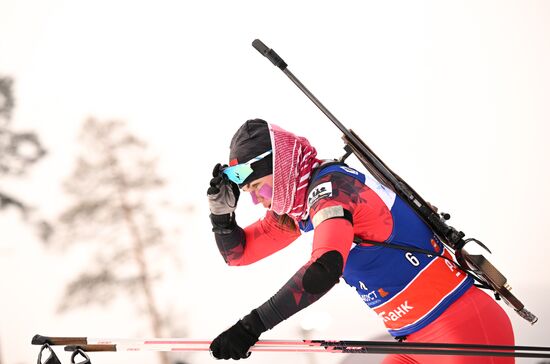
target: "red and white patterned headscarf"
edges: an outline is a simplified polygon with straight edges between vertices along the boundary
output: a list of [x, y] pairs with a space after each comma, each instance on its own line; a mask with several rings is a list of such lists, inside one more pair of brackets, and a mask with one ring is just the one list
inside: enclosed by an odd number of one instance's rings
[[269, 128], [271, 136], [271, 142], [273, 150], [273, 193], [271, 209], [279, 215], [287, 214], [297, 222], [307, 217], [307, 211], [306, 194], [312, 169], [318, 166], [321, 162], [316, 157], [317, 151], [310, 144], [306, 138], [297, 136], [283, 129], [276, 125], [269, 123]]

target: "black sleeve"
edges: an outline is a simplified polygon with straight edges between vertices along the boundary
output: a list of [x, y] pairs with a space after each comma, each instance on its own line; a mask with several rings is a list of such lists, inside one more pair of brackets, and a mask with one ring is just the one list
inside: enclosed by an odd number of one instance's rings
[[214, 232], [217, 245], [219, 251], [227, 264], [231, 261], [238, 260], [243, 255], [245, 246], [245, 234], [243, 229], [237, 225], [234, 212], [233, 214], [219, 215], [210, 214], [210, 218], [213, 227], [212, 230]]
[[284, 286], [272, 297], [262, 305], [256, 309], [263, 323], [267, 329], [271, 329], [279, 323], [293, 315], [297, 312], [310, 305], [323, 296], [326, 292], [317, 294], [309, 293], [304, 289], [303, 282], [304, 275], [313, 262], [309, 262], [298, 270]]

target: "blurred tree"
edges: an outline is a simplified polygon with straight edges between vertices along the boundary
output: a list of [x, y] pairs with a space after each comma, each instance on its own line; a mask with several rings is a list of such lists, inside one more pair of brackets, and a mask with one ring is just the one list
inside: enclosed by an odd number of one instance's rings
[[[0, 177], [6, 177], [13, 176], [18, 177], [24, 175], [30, 167], [43, 157], [46, 153], [37, 135], [33, 132], [17, 132], [11, 129], [11, 120], [12, 114], [15, 104], [15, 100], [13, 92], [13, 81], [11, 77], [0, 76]], [[28, 204], [19, 198], [12, 195], [4, 190], [0, 190], [0, 211], [10, 207], [14, 207], [20, 211], [24, 219], [29, 220], [31, 209]], [[43, 240], [47, 240], [51, 232], [51, 228], [49, 224], [42, 220], [36, 219], [31, 220], [40, 230], [40, 234]]]
[[[126, 131], [124, 123], [115, 121], [100, 122], [94, 119], [87, 119], [82, 129], [80, 140], [83, 151], [78, 158], [76, 168], [63, 186], [72, 199], [70, 206], [61, 214], [59, 229], [66, 243], [93, 243], [98, 246], [96, 260], [90, 269], [83, 272], [67, 286], [60, 311], [91, 303], [107, 303], [119, 293], [126, 292], [137, 302], [143, 302], [153, 333], [157, 337], [165, 337], [168, 328], [159, 311], [152, 284], [160, 277], [160, 255], [153, 259], [149, 256], [155, 253], [155, 247], [162, 247], [165, 257], [167, 252], [163, 230], [157, 223], [153, 214], [154, 194], [165, 183], [156, 174], [156, 160], [147, 156], [147, 145]], [[160, 353], [163, 364], [169, 363], [166, 353]]]

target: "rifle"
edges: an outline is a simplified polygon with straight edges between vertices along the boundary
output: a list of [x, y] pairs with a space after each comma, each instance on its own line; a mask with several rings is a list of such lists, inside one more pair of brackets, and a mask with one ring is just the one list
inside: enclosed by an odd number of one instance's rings
[[525, 308], [524, 304], [512, 294], [511, 289], [505, 276], [496, 268], [482, 254], [470, 254], [465, 249], [465, 245], [470, 242], [475, 242], [490, 253], [489, 249], [479, 240], [472, 238], [465, 239], [465, 234], [446, 223], [451, 217], [446, 213], [438, 213], [434, 207], [428, 203], [406, 182], [388, 167], [361, 139], [357, 134], [343, 125], [289, 70], [286, 63], [273, 49], [268, 48], [264, 43], [257, 39], [252, 42], [252, 46], [267, 58], [287, 76], [336, 126], [343, 134], [342, 138], [345, 144], [344, 148], [345, 153], [340, 159], [341, 163], [353, 153], [370, 173], [381, 183], [391, 189], [409, 205], [416, 213], [432, 230], [442, 242], [446, 246], [452, 251], [460, 267], [473, 276], [483, 287], [494, 291], [496, 300], [501, 298], [523, 318], [532, 324], [536, 323], [538, 318]]

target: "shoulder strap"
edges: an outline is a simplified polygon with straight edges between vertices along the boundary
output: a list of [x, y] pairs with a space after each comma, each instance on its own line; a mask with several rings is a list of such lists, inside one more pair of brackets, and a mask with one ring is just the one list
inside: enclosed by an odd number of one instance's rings
[[342, 173], [354, 178], [358, 179], [361, 183], [365, 183], [365, 178], [366, 178], [364, 174], [350, 167], [343, 162], [335, 161], [332, 161], [321, 164], [320, 166], [313, 170], [312, 175], [310, 179], [310, 188], [314, 181], [327, 174], [332, 173]]
[[424, 249], [406, 246], [393, 243], [389, 243], [372, 241], [363, 239], [359, 237], [354, 237], [353, 242], [358, 245], [369, 244], [377, 246], [385, 247], [410, 252], [414, 252], [424, 254], [428, 256], [436, 256], [440, 258], [444, 259], [457, 265], [468, 274], [473, 277], [476, 282], [476, 286], [493, 291], [493, 289], [482, 281], [469, 269], [467, 269], [456, 262], [455, 261], [435, 252]]
[[358, 237], [354, 237], [354, 243], [360, 245], [364, 244], [368, 244], [385, 247], [402, 250], [409, 252], [415, 252], [423, 254], [430, 256], [438, 256], [445, 259], [449, 260], [449, 259], [441, 255], [429, 250], [418, 248], [401, 245], [393, 243], [379, 242], [372, 241], [363, 239]]
[[346, 165], [345, 163], [336, 161], [337, 160], [331, 160], [333, 161], [328, 161], [323, 163], [317, 167], [312, 171], [311, 182], [315, 181], [318, 178], [322, 175], [321, 172], [326, 168], [336, 165]]

